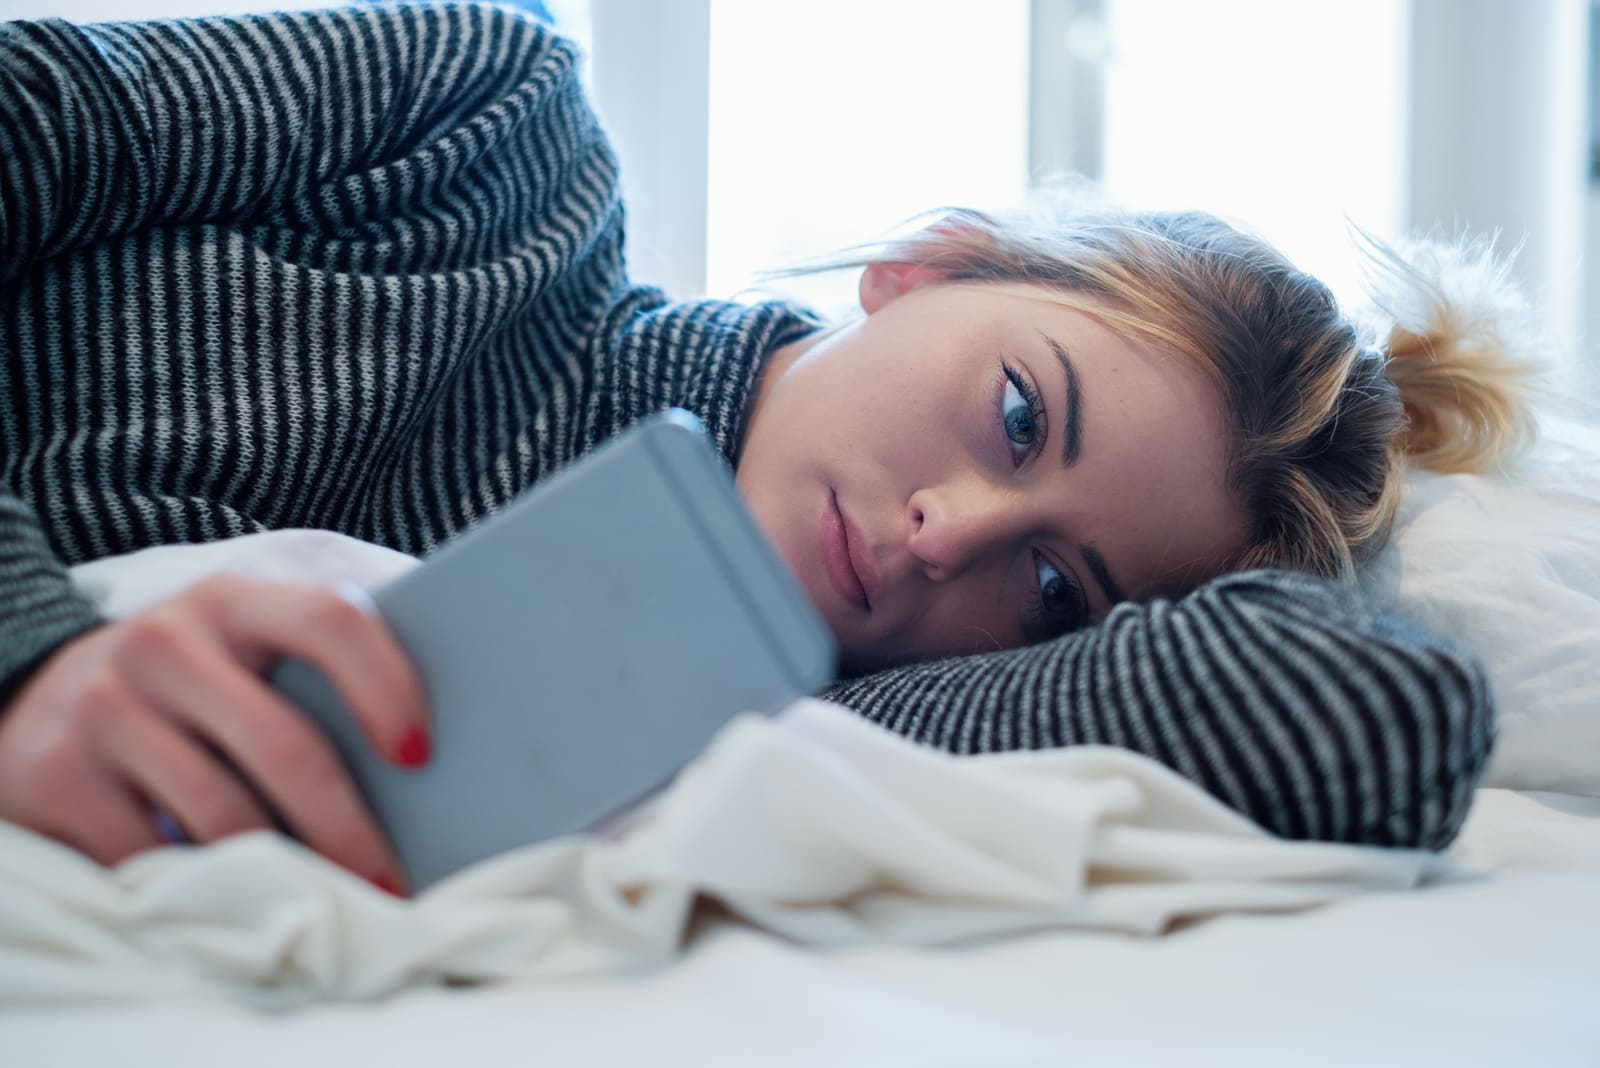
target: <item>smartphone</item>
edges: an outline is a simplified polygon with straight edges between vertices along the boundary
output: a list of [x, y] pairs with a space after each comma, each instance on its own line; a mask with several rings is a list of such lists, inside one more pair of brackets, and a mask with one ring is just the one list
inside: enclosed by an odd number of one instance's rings
[[414, 772], [394, 767], [375, 753], [324, 675], [306, 662], [288, 659], [275, 668], [271, 681], [329, 734], [395, 846], [413, 890], [420, 890], [468, 864], [529, 843], [590, 829], [665, 784], [730, 718], [744, 711], [770, 712], [832, 680], [837, 650], [827, 626], [741, 499], [730, 471], [692, 414], [672, 409], [639, 424], [570, 465], [437, 550], [414, 569], [374, 595], [379, 610], [417, 666], [427, 689], [432, 715], [430, 764]]

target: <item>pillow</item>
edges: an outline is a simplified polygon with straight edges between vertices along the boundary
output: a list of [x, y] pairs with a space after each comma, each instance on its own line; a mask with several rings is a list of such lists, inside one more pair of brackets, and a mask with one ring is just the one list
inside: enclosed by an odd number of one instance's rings
[[160, 545], [75, 566], [70, 571], [73, 582], [106, 618], [119, 619], [139, 612], [204, 577], [224, 572], [266, 580], [297, 581], [329, 584], [350, 583], [367, 592], [374, 591], [418, 564], [412, 556], [330, 531], [293, 528], [243, 535], [207, 543]]
[[1499, 735], [1482, 786], [1550, 790], [1600, 796], [1600, 426], [1546, 420], [1542, 439], [1528, 458], [1506, 473], [1486, 476], [1410, 474], [1390, 544], [1364, 569], [1359, 583], [1370, 595], [1427, 628], [1461, 640], [1485, 661], [1500, 705]]

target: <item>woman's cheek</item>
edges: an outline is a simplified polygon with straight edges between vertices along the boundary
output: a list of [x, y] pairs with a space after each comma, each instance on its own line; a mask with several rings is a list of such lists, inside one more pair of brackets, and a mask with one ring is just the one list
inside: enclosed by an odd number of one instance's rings
[[991, 388], [975, 390], [975, 397], [962, 413], [960, 438], [968, 455], [983, 463], [996, 463], [1000, 458], [996, 424], [996, 397], [991, 383]]

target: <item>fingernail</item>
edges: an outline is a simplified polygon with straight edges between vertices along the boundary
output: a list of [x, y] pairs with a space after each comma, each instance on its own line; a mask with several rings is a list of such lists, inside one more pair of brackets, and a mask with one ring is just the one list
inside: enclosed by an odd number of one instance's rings
[[421, 727], [413, 727], [401, 740], [397, 753], [398, 762], [403, 766], [409, 768], [420, 768], [428, 762], [431, 751], [428, 736]]
[[369, 878], [370, 882], [380, 890], [392, 896], [399, 897], [403, 896], [395, 880], [386, 873], [382, 873]]

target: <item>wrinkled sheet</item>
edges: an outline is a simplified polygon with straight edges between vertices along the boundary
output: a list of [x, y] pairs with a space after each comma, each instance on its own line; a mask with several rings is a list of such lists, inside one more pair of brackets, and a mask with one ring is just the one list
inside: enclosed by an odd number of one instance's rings
[[1364, 1066], [1590, 1068], [1600, 1047], [1600, 912], [1600, 800], [1482, 789], [1453, 854], [1461, 868], [1454, 877], [1416, 889], [1356, 894], [1321, 907], [1284, 913], [1232, 912], [1156, 937], [1066, 927], [930, 947], [879, 942], [831, 949], [795, 942], [743, 923], [708, 916], [678, 954], [663, 964], [556, 981], [533, 979], [462, 988], [415, 986], [382, 1001], [332, 1002], [288, 1012], [263, 1011], [224, 997], [176, 997], [102, 1004], [8, 1004], [0, 1014], [0, 1046], [5, 1062], [43, 1068], [114, 1064], [128, 1068], [256, 1068], [373, 1062], [392, 1068], [436, 1068], [441, 1064], [580, 1064], [597, 1068], [673, 1065], [718, 1068], [860, 1065], [885, 1068], [1102, 1064], [1128, 1068], [1210, 1065], [1244, 1068]]
[[[959, 758], [915, 744], [828, 703], [807, 699], [773, 719], [750, 716], [733, 721], [665, 792], [598, 834], [532, 845], [469, 868], [411, 902], [389, 898], [281, 836], [258, 832], [201, 848], [173, 847], [144, 854], [109, 872], [49, 840], [0, 824], [0, 1003], [66, 1003], [214, 994], [270, 1005], [383, 995], [419, 983], [601, 973], [669, 960], [691, 935], [697, 902], [712, 902], [753, 926], [808, 945], [944, 944], [1044, 928], [1087, 928], [1154, 934], [1181, 920], [1232, 911], [1299, 909], [1373, 890], [1414, 887], [1440, 864], [1432, 854], [1276, 840], [1161, 765], [1126, 751], [1097, 747]], [[82, 586], [118, 615], [243, 558], [255, 574], [330, 579], [398, 572], [410, 562], [338, 536], [297, 531], [239, 539], [235, 545], [164, 548], [87, 566], [76, 574]]]
[[1427, 853], [1276, 841], [1155, 762], [1106, 747], [959, 759], [909, 742], [826, 702], [804, 700], [774, 721], [754, 716], [735, 720], [666, 792], [601, 835], [568, 837], [517, 850], [466, 869], [411, 901], [392, 899], [279, 835], [255, 832], [205, 847], [171, 847], [140, 855], [111, 872], [42, 837], [0, 825], [0, 1003], [64, 1003], [216, 993], [268, 1005], [375, 996], [426, 981], [593, 974], [663, 961], [683, 947], [697, 899], [710, 899], [749, 923], [799, 942], [827, 946], [868, 943], [939, 944], [1051, 927], [1099, 928], [1153, 935], [1180, 919], [1227, 911], [1303, 908], [1366, 891], [1415, 886], [1434, 861]]

